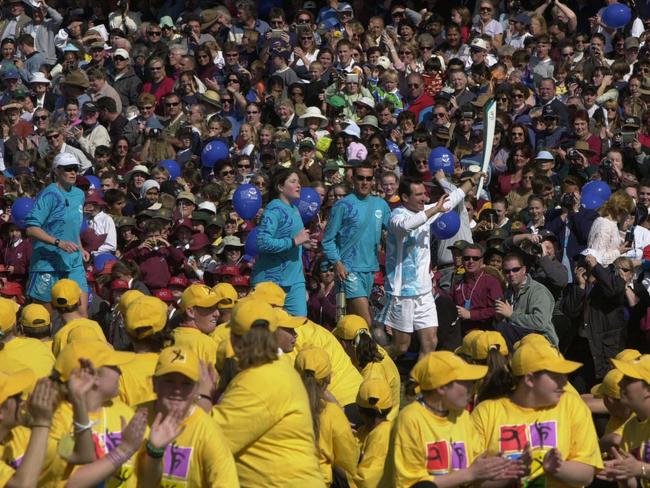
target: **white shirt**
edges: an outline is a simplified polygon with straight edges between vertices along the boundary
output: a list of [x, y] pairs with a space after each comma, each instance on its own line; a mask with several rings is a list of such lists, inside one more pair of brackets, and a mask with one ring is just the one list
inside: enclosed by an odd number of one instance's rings
[[102, 211], [89, 220], [88, 225], [97, 235], [106, 234], [106, 238], [103, 244], [99, 247], [97, 251], [91, 253], [94, 255], [113, 252], [117, 249], [117, 238], [116, 227], [113, 219], [108, 215]]
[[622, 256], [624, 256], [633, 259], [643, 259], [643, 251], [646, 246], [650, 245], [650, 230], [647, 229], [639, 225], [634, 227], [634, 247], [629, 251]]
[[[403, 207], [399, 207], [392, 211], [388, 232], [386, 252], [386, 278], [385, 288], [386, 292], [394, 296], [417, 296], [432, 292], [432, 285], [430, 271], [430, 250], [431, 232], [430, 225], [443, 214], [439, 213], [428, 219], [424, 210], [419, 212], [413, 212]], [[465, 194], [461, 189], [457, 189], [450, 194], [450, 197], [445, 207], [450, 210], [463, 201]], [[425, 210], [432, 208], [433, 205], [425, 205]]]

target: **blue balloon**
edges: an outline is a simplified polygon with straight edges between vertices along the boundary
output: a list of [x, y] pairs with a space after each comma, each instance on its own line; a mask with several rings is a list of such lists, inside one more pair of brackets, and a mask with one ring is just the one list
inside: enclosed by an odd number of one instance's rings
[[229, 156], [229, 151], [227, 145], [223, 142], [218, 140], [214, 140], [205, 145], [202, 151], [201, 158], [202, 164], [203, 166], [212, 168], [217, 163], [228, 158]]
[[11, 210], [12, 214], [11, 214], [13, 222], [20, 228], [23, 229], [26, 227], [25, 220], [31, 211], [34, 205], [34, 199], [26, 197], [22, 197], [17, 199], [16, 199], [12, 205]]
[[620, 3], [613, 3], [604, 9], [602, 16], [602, 20], [604, 24], [613, 29], [619, 28], [623, 27], [631, 21], [632, 17], [632, 13], [630, 9], [627, 5]]
[[174, 160], [163, 160], [158, 163], [158, 166], [165, 169], [169, 172], [171, 181], [175, 181], [180, 175], [181, 171], [179, 164]]
[[456, 235], [460, 228], [460, 215], [454, 210], [444, 213], [431, 224], [431, 230], [435, 237], [441, 240], [449, 239]]
[[454, 156], [445, 146], [438, 146], [431, 151], [428, 160], [429, 168], [432, 174], [442, 169], [445, 174], [450, 175], [454, 173]]
[[251, 257], [256, 257], [259, 253], [257, 245], [257, 239], [258, 229], [256, 226], [248, 235], [245, 241], [244, 250], [245, 254]]
[[304, 225], [313, 220], [319, 212], [321, 203], [320, 200], [320, 196], [312, 187], [306, 187], [301, 189], [300, 197], [296, 202], [299, 211]]
[[99, 272], [103, 270], [107, 262], [113, 261], [117, 261], [117, 258], [113, 254], [109, 253], [101, 253], [94, 256], [93, 260], [93, 264], [95, 272]]
[[90, 184], [90, 188], [98, 190], [101, 190], [101, 184], [100, 180], [97, 176], [91, 175], [87, 175], [86, 178]]
[[594, 210], [599, 208], [605, 203], [606, 199], [604, 199], [600, 196], [596, 194], [592, 193], [582, 193], [581, 198], [581, 204], [584, 208]]
[[587, 183], [583, 186], [581, 191], [582, 195], [592, 195], [596, 196], [602, 200], [605, 201], [610, 198], [611, 194], [611, 189], [608, 184], [601, 180], [594, 180]]
[[242, 184], [234, 192], [232, 200], [234, 209], [241, 218], [245, 220], [250, 220], [254, 218], [262, 205], [262, 196], [257, 187], [251, 184]]

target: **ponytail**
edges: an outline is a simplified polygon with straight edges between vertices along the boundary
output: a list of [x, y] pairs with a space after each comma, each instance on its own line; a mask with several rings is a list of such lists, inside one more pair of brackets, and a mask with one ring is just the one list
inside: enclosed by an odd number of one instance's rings
[[312, 419], [312, 424], [314, 432], [314, 437], [317, 449], [318, 448], [320, 423], [320, 414], [323, 410], [325, 405], [325, 401], [323, 393], [322, 382], [316, 379], [314, 372], [309, 370], [305, 370], [301, 372], [302, 380], [308, 395], [309, 403]]
[[375, 362], [380, 362], [383, 360], [383, 356], [379, 350], [377, 345], [367, 329], [360, 329], [357, 334], [353, 342], [356, 357], [359, 368], [363, 369], [367, 364]]
[[515, 384], [515, 380], [509, 368], [507, 357], [501, 354], [498, 344], [490, 347], [487, 358], [486, 363], [488, 367], [488, 373], [479, 387], [477, 394], [477, 404], [484, 400], [495, 399], [509, 394], [513, 391]]

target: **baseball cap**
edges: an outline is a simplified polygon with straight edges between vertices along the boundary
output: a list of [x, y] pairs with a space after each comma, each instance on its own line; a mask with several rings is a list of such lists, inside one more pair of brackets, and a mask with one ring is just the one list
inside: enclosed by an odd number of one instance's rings
[[632, 361], [637, 360], [641, 357], [641, 353], [635, 349], [625, 349], [616, 354], [615, 359], [625, 361]]
[[183, 191], [178, 194], [175, 201], [183, 200], [187, 200], [191, 202], [196, 205], [196, 197], [190, 192], [186, 191]]
[[81, 298], [82, 291], [78, 284], [74, 281], [69, 279], [61, 279], [54, 284], [51, 291], [51, 302], [54, 307], [70, 307], [78, 304]]
[[42, 304], [33, 303], [24, 307], [20, 316], [20, 322], [23, 327], [32, 329], [48, 327], [51, 322], [51, 317], [49, 311]]
[[515, 16], [514, 21], [526, 25], [530, 25], [531, 19], [528, 15], [522, 12]]
[[567, 374], [576, 370], [583, 365], [577, 362], [566, 360], [557, 349], [547, 342], [536, 341], [522, 344], [514, 352], [511, 361], [511, 369], [514, 376], [520, 376], [541, 371], [548, 371], [556, 373]]
[[228, 283], [220, 283], [212, 287], [212, 293], [218, 297], [217, 306], [221, 309], [229, 309], [233, 308], [238, 299], [238, 294], [236, 290], [232, 284]]
[[361, 408], [372, 409], [383, 411], [392, 408], [392, 399], [390, 387], [386, 379], [380, 376], [370, 377], [362, 382], [357, 395], [356, 402]]
[[616, 399], [620, 399], [621, 395], [619, 384], [622, 379], [623, 379], [624, 375], [619, 369], [611, 369], [605, 376], [602, 382], [591, 388], [591, 394], [598, 398], [601, 398], [605, 396]]
[[483, 378], [487, 373], [487, 367], [479, 365], [471, 365], [466, 362], [460, 357], [449, 351], [436, 351], [429, 353], [419, 360], [412, 370], [410, 375], [417, 383], [422, 391], [429, 391], [448, 384], [454, 381], [464, 381], [477, 380]]
[[285, 303], [286, 293], [280, 286], [272, 282], [261, 282], [256, 284], [253, 290], [249, 296], [253, 297], [266, 303], [272, 306], [283, 307]]
[[188, 284], [187, 278], [185, 276], [179, 275], [181, 276], [175, 276], [171, 277], [169, 281], [168, 286], [169, 287], [173, 286], [186, 287]]
[[456, 249], [461, 251], [465, 249], [470, 243], [464, 240], [456, 240], [452, 245], [447, 247], [447, 249], [451, 250], [452, 249]]
[[558, 116], [556, 112], [552, 106], [548, 105], [547, 105], [543, 107], [542, 112], [542, 118], [558, 118]]
[[325, 350], [317, 347], [309, 347], [300, 351], [297, 356], [295, 362], [295, 367], [300, 373], [311, 372], [317, 380], [321, 380], [330, 376], [332, 371], [330, 358]]
[[82, 113], [97, 113], [100, 111], [99, 110], [97, 106], [94, 102], [85, 102], [82, 106]]
[[646, 354], [637, 359], [632, 361], [626, 361], [619, 359], [610, 359], [616, 370], [621, 372], [624, 376], [645, 381], [646, 383], [650, 383], [650, 355]]
[[240, 275], [236, 276], [233, 276], [230, 281], [230, 284], [235, 287], [249, 287], [250, 283], [250, 280], [248, 276], [244, 275]]
[[180, 307], [184, 311], [192, 307], [201, 307], [206, 308], [214, 306], [218, 303], [219, 297], [213, 293], [211, 289], [205, 285], [197, 284], [193, 284], [184, 291], [181, 297]]
[[277, 317], [273, 308], [267, 303], [255, 297], [247, 297], [239, 301], [233, 308], [230, 322], [231, 332], [236, 335], [240, 336], [245, 334], [249, 331], [254, 323], [259, 320], [264, 320], [268, 322], [270, 331], [275, 331], [277, 328]]
[[145, 295], [138, 290], [133, 289], [125, 292], [121, 295], [119, 302], [118, 309], [124, 317], [131, 303], [132, 303], [139, 298]]
[[125, 317], [125, 330], [132, 336], [138, 339], [142, 339], [163, 330], [167, 321], [167, 306], [161, 299], [151, 296], [142, 296], [137, 299], [128, 306]]
[[535, 160], [553, 160], [554, 162], [554, 157], [549, 151], [545, 150], [542, 150], [537, 153]]
[[630, 128], [639, 129], [640, 127], [641, 122], [639, 118], [635, 116], [631, 116], [624, 119], [622, 127], [625, 128]]
[[490, 350], [497, 349], [502, 356], [507, 356], [509, 352], [506, 342], [502, 334], [497, 331], [485, 331], [477, 335], [471, 343], [471, 357], [475, 360], [486, 360]]
[[114, 57], [118, 56], [122, 57], [126, 59], [130, 59], [130, 55], [129, 55], [128, 51], [122, 48], [119, 48], [115, 50], [113, 55]]
[[24, 368], [10, 373], [0, 372], [0, 404], [4, 403], [9, 398], [24, 392], [31, 390], [36, 380], [34, 372], [30, 369]]
[[86, 359], [92, 360], [93, 366], [97, 368], [104, 366], [120, 366], [128, 363], [135, 358], [135, 354], [131, 352], [115, 351], [111, 345], [104, 341], [94, 340], [76, 340], [67, 344], [63, 347], [58, 355], [54, 365], [54, 370], [59, 373], [63, 381], [68, 381], [73, 370], [79, 367], [79, 359]]
[[154, 372], [154, 376], [162, 376], [171, 373], [178, 373], [183, 375], [195, 382], [200, 378], [200, 367], [199, 358], [192, 351], [180, 346], [172, 346], [166, 348], [161, 351]]
[[353, 10], [352, 6], [348, 3], [340, 3], [337, 8], [337, 12], [353, 12]]
[[360, 330], [368, 330], [368, 324], [362, 317], [354, 314], [349, 314], [341, 317], [338, 321], [336, 327], [332, 330], [333, 335], [342, 340], [354, 340], [357, 336]]
[[454, 352], [455, 354], [464, 356], [471, 357], [472, 353], [472, 343], [483, 331], [478, 329], [474, 329], [467, 332], [467, 334], [463, 337], [462, 341], [461, 346], [457, 348]]
[[0, 291], [0, 296], [7, 297], [16, 297], [20, 298], [24, 296], [23, 288], [21, 284], [17, 282], [6, 282]]
[[10, 330], [15, 326], [16, 322], [16, 313], [18, 312], [19, 306], [17, 303], [12, 300], [5, 298], [0, 298], [0, 331], [4, 333]]
[[525, 336], [521, 339], [513, 344], [513, 350], [515, 350], [522, 346], [526, 344], [550, 345], [550, 343], [544, 335], [535, 333], [530, 333]]
[[484, 39], [480, 38], [476, 37], [478, 38], [473, 39], [470, 44], [470, 47], [486, 50], [488, 49], [488, 45], [486, 41]]
[[380, 56], [377, 60], [377, 66], [381, 67], [387, 70], [388, 69], [392, 66], [392, 64], [390, 60], [387, 56]]
[[631, 36], [630, 36], [625, 39], [624, 44], [624, 48], [627, 49], [635, 48], [639, 48], [640, 44], [640, 42], [638, 38]]
[[154, 296], [163, 301], [164, 302], [170, 302], [170, 303], [175, 301], [175, 299], [172, 293], [169, 289], [165, 288], [161, 288], [154, 291]]
[[283, 309], [279, 308], [274, 308], [275, 314], [276, 314], [277, 326], [283, 328], [294, 329], [304, 324], [305, 320], [305, 317], [298, 317], [291, 315]]
[[63, 152], [56, 155], [53, 160], [52, 164], [52, 168], [56, 168], [62, 166], [80, 165], [79, 159], [75, 155], [65, 152]]

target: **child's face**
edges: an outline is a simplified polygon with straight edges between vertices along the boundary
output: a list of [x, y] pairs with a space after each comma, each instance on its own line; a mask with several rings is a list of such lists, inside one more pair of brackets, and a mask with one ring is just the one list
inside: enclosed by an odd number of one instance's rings
[[190, 148], [192, 143], [192, 139], [188, 136], [184, 136], [180, 139], [183, 149], [188, 149]]

